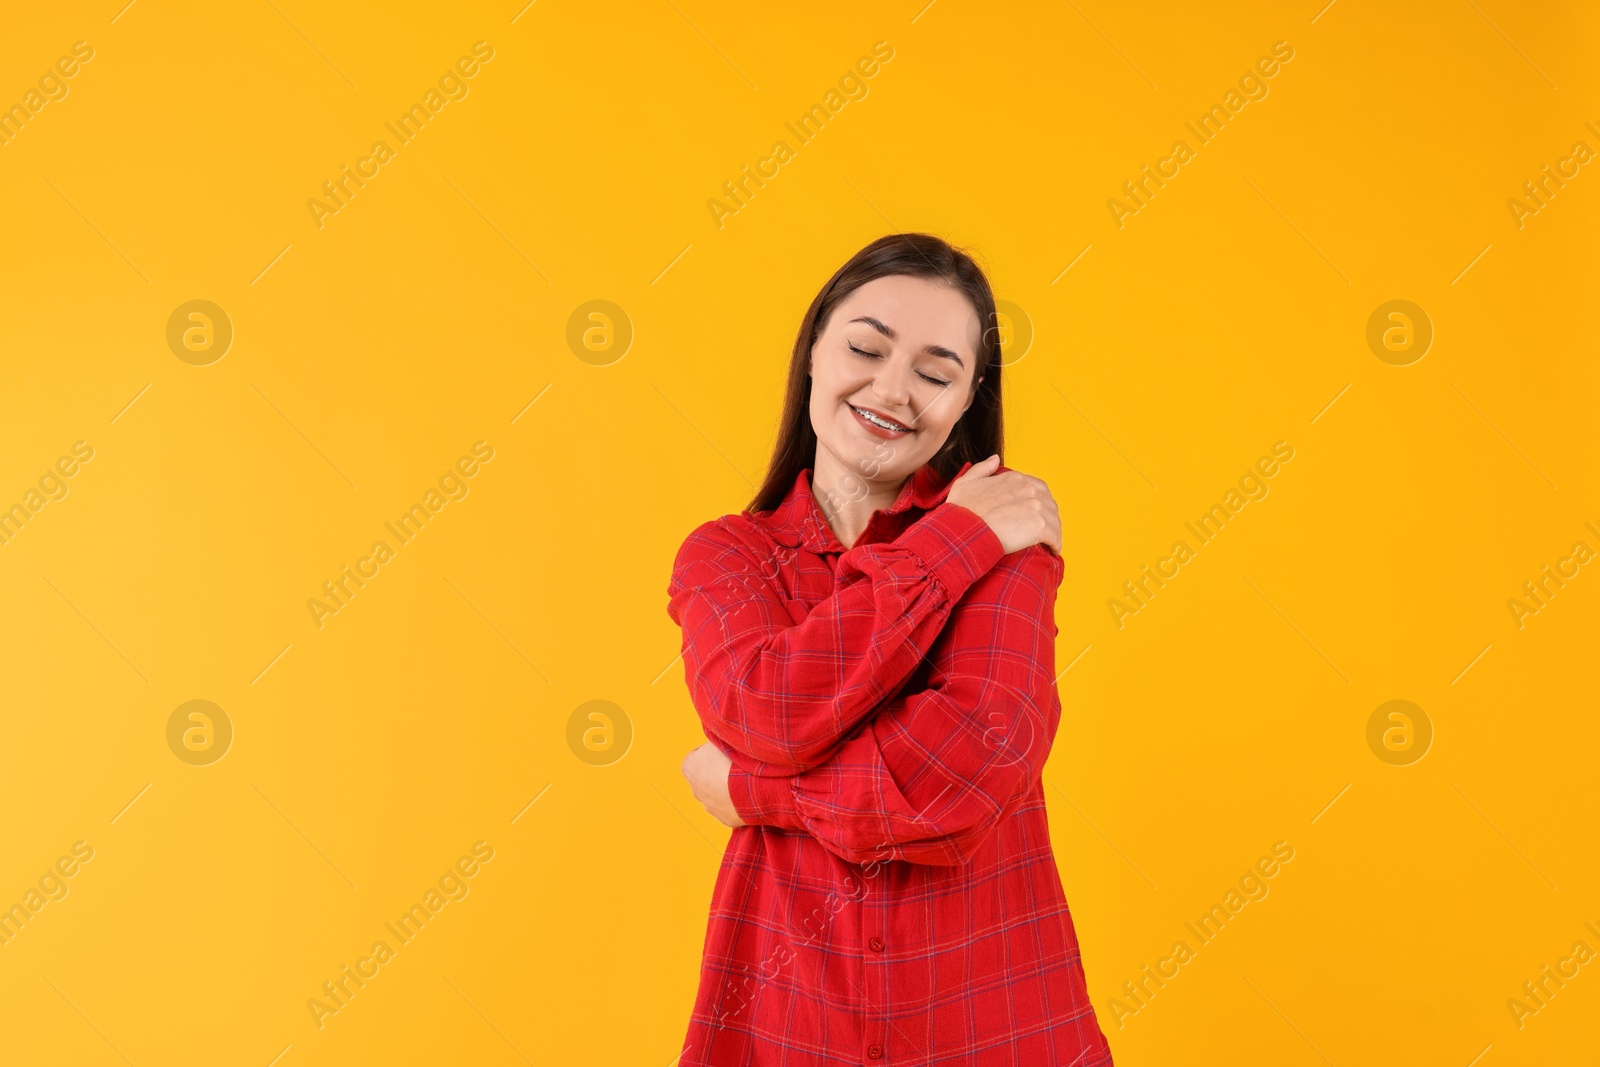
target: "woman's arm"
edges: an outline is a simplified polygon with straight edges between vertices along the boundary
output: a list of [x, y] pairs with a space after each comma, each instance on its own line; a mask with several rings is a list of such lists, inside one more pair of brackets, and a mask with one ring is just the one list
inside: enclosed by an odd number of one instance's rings
[[815, 837], [826, 849], [853, 863], [898, 859], [923, 864], [964, 864], [1040, 775], [1061, 716], [1054, 671], [1054, 605], [1065, 567], [1060, 556], [1039, 543], [1009, 556], [974, 583], [930, 653], [934, 668], [929, 689], [897, 695], [822, 765], [798, 775], [764, 775], [736, 758], [726, 783], [735, 811], [746, 823], [799, 829]]
[[946, 625], [954, 604], [1005, 555], [1001, 540], [978, 513], [947, 500], [925, 514], [895, 540], [853, 547], [839, 556], [835, 592], [797, 622], [774, 587], [758, 573], [763, 563], [717, 520], [699, 526], [679, 549], [669, 586], [669, 615], [682, 629], [686, 683], [709, 738], [780, 773], [798, 773], [817, 765], [845, 736], [904, 682]]

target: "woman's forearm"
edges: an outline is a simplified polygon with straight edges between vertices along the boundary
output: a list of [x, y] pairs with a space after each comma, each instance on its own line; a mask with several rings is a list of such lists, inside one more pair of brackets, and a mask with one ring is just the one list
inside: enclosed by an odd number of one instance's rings
[[977, 582], [954, 612], [945, 635], [934, 647], [932, 685], [923, 691], [897, 694], [821, 765], [796, 775], [775, 775], [735, 759], [727, 787], [734, 807], [744, 822], [804, 830], [841, 857], [856, 862], [893, 858], [944, 864], [963, 862], [982, 842], [1015, 799], [1040, 774], [1059, 722], [1060, 706], [1054, 678], [1054, 603], [1065, 568], [1061, 558], [1038, 544], [1007, 558]]
[[895, 540], [851, 548], [838, 559], [838, 590], [796, 623], [779, 591], [752, 571], [748, 551], [731, 532], [714, 523], [703, 526], [680, 549], [669, 588], [669, 614], [683, 629], [683, 654], [688, 687], [707, 734], [773, 772], [798, 773], [815, 766], [906, 681], [944, 629], [956, 602], [1005, 555], [1000, 541], [979, 516], [959, 505], [944, 503], [928, 512]]

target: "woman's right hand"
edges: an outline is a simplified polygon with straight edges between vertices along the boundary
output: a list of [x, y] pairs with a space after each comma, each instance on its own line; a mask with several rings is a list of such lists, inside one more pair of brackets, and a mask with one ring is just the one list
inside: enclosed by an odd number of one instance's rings
[[998, 455], [992, 455], [986, 459], [974, 464], [951, 484], [946, 499], [978, 514], [996, 534], [1008, 554], [1038, 543], [1045, 544], [1060, 556], [1063, 541], [1058, 507], [1045, 482], [1040, 479], [1015, 470], [994, 473], [1000, 465]]

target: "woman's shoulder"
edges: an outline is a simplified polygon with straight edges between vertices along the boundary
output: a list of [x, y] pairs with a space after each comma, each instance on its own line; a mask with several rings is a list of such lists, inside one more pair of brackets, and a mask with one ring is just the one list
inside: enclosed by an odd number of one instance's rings
[[762, 514], [743, 511], [728, 514], [704, 521], [689, 532], [678, 548], [675, 569], [680, 569], [697, 560], [729, 559], [730, 555], [740, 556], [758, 552], [770, 548], [771, 540], [759, 520]]
[[1042, 543], [1035, 543], [1003, 556], [979, 581], [987, 587], [1003, 590], [1002, 596], [1020, 595], [1030, 599], [1053, 598], [1063, 583], [1065, 572], [1064, 558], [1051, 547]]

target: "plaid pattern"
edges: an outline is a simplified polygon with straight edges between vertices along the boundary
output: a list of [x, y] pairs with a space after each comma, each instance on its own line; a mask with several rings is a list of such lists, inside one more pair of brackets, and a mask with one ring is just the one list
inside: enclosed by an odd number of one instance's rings
[[805, 469], [777, 509], [713, 519], [692, 532], [678, 553], [669, 587], [669, 615], [683, 629], [686, 681], [708, 737], [733, 760], [729, 794], [747, 826], [733, 830], [713, 892], [699, 986], [680, 1067], [740, 1065], [929, 1064], [1097, 1066], [1113, 1062], [1088, 998], [1075, 931], [1052, 853], [1040, 774], [1061, 715], [1054, 679], [1054, 602], [1065, 568], [1060, 556], [1041, 544], [1007, 555], [997, 536], [974, 512], [944, 500], [950, 484], [924, 465], [848, 550], [838, 542], [817, 504]]

